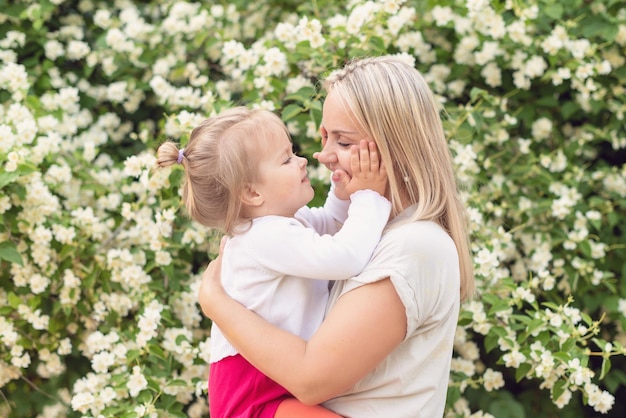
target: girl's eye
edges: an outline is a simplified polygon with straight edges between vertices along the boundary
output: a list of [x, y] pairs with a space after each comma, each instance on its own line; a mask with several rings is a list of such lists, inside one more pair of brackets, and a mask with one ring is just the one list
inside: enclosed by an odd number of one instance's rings
[[345, 148], [349, 148], [352, 144], [344, 142], [342, 142], [338, 141], [337, 143], [340, 147]]

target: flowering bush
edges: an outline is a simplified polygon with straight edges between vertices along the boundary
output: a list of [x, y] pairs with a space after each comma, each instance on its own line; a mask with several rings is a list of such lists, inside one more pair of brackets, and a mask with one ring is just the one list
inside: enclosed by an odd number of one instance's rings
[[[154, 171], [155, 149], [167, 137], [185, 144], [191, 127], [210, 114], [239, 102], [270, 109], [282, 115], [301, 153], [309, 157], [318, 149], [322, 94], [317, 79], [356, 55], [398, 54], [422, 71], [443, 106], [446, 128], [469, 210], [479, 295], [463, 307], [456, 339], [446, 417], [582, 417], [594, 412], [622, 417], [625, 411], [614, 399], [625, 391], [626, 260], [626, 125], [626, 5], [618, 1], [571, 0], [562, 4], [549, 0], [407, 2], [399, 0], [333, 2], [322, 0], [308, 4], [288, 0], [218, 3], [167, 0], [99, 2], [90, 0], [24, 0], [11, 2], [0, 10], [0, 352], [0, 416], [125, 416], [205, 416], [209, 326], [196, 303], [199, 274], [216, 250], [217, 234], [189, 221], [180, 205], [181, 168]], [[326, 173], [311, 160], [319, 204], [328, 185]]]

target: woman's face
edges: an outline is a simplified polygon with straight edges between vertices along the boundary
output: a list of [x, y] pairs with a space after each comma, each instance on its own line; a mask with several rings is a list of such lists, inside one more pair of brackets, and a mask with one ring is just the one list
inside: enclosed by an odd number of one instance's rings
[[321, 163], [325, 165], [329, 170], [334, 171], [338, 169], [345, 171], [348, 175], [352, 175], [350, 167], [351, 145], [358, 145], [361, 139], [369, 139], [357, 126], [351, 118], [347, 110], [338, 99], [335, 94], [331, 91], [324, 102], [322, 122], [320, 129], [322, 138], [322, 148], [321, 152], [315, 154], [315, 158]]

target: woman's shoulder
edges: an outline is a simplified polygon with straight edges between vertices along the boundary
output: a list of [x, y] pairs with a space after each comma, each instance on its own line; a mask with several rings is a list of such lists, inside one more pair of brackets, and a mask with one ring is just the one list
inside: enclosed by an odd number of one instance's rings
[[417, 252], [430, 254], [434, 253], [439, 254], [451, 251], [456, 252], [456, 247], [450, 235], [438, 224], [432, 221], [413, 221], [391, 226], [383, 235], [378, 250], [383, 251], [389, 250], [397, 253], [397, 254]]

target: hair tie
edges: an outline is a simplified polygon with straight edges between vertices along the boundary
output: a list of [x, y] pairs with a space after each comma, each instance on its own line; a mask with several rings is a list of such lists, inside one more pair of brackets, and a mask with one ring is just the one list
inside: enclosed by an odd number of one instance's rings
[[178, 153], [177, 163], [180, 164], [182, 163], [184, 156], [184, 148], [182, 149], [180, 149]]

